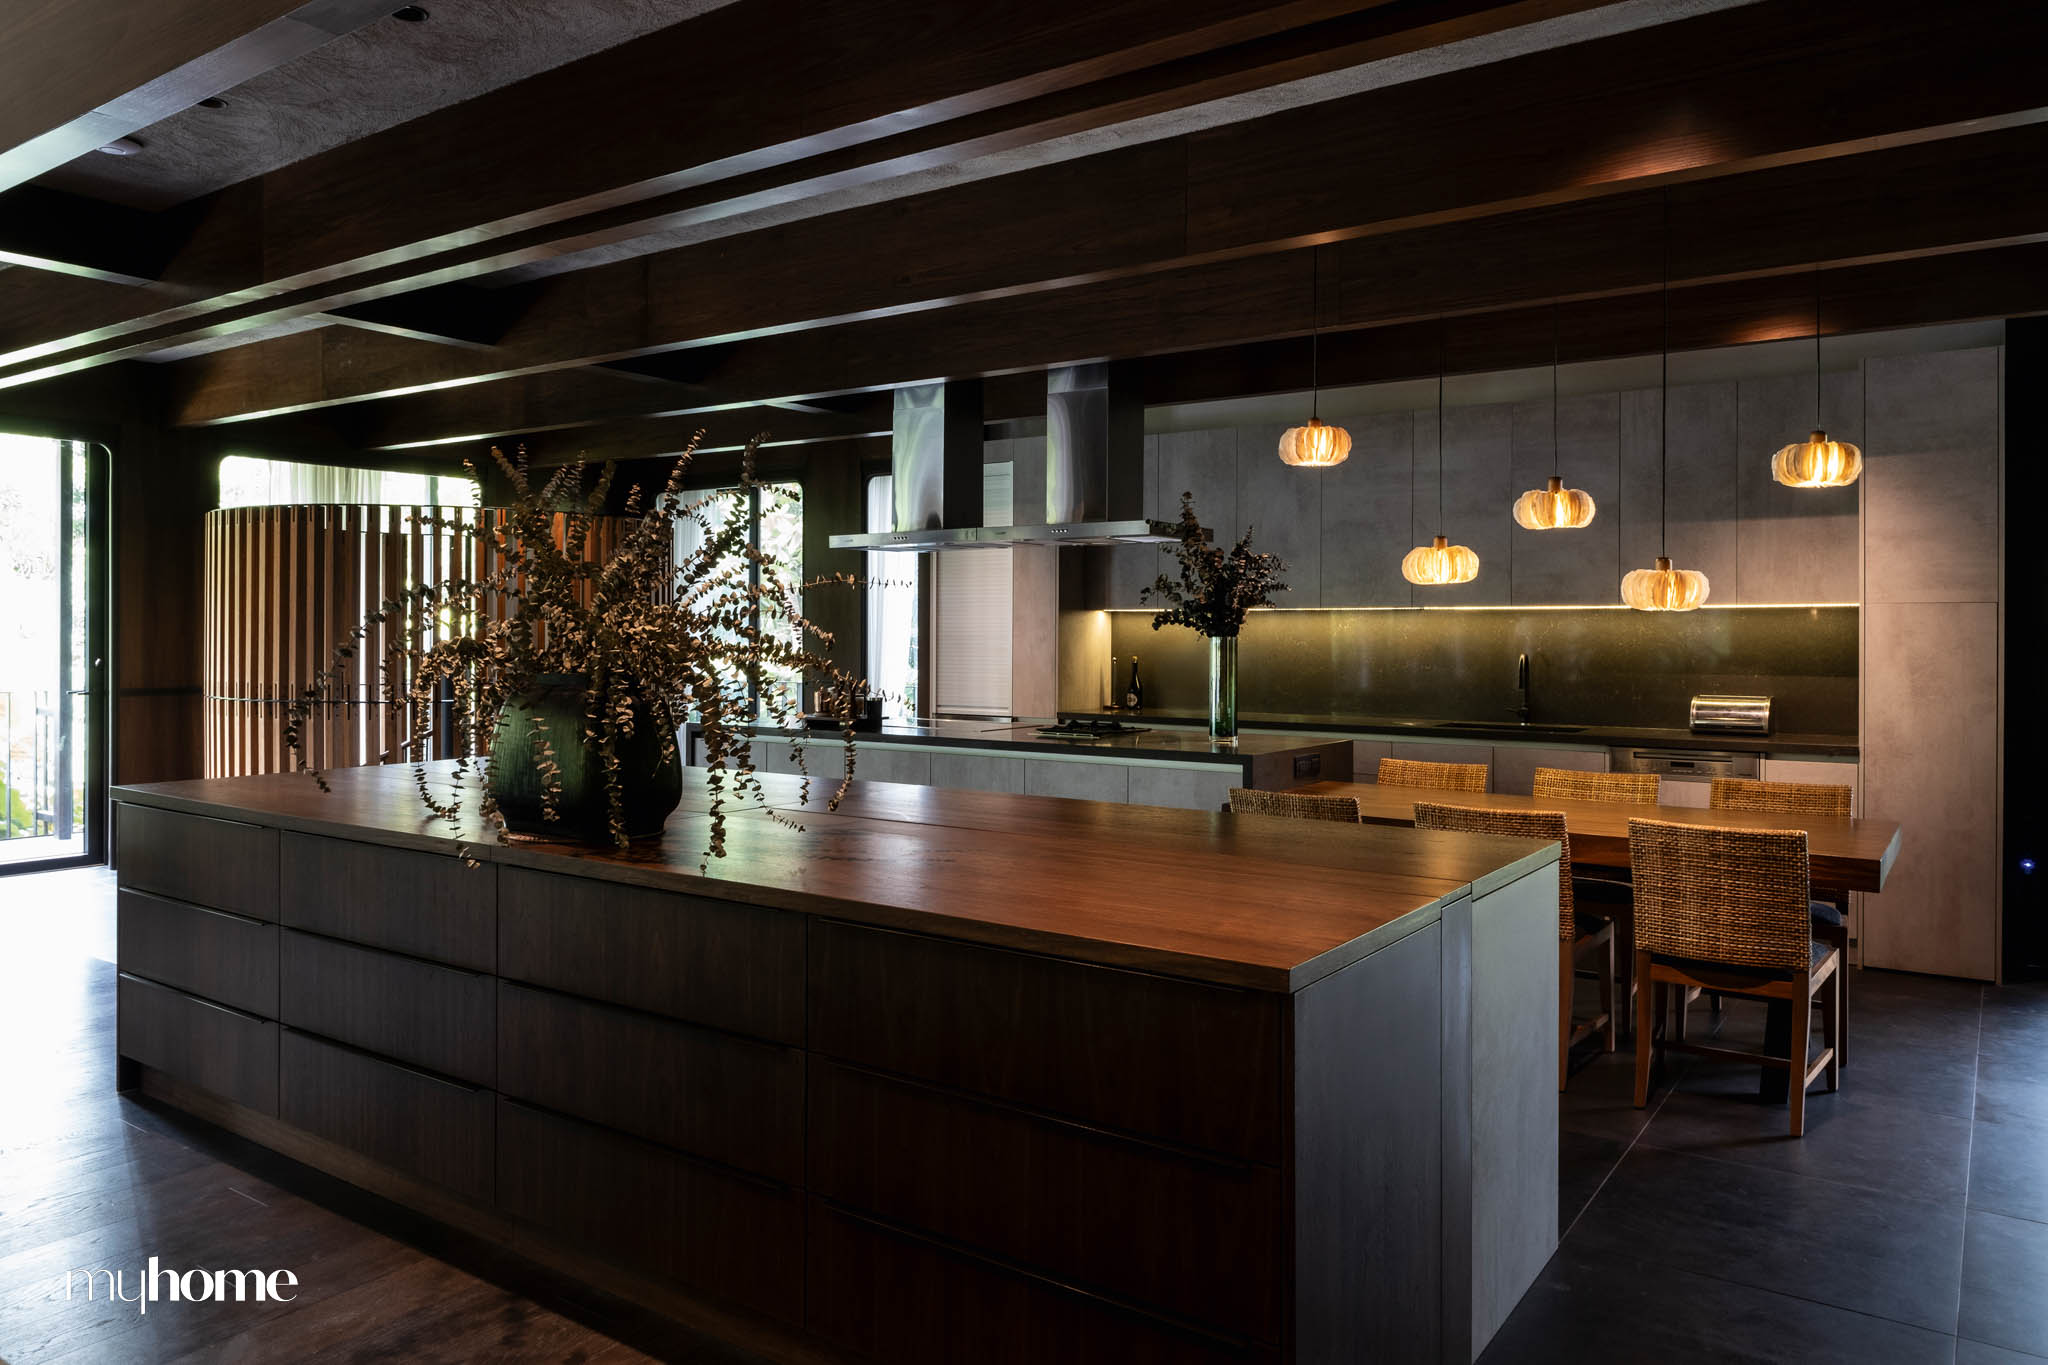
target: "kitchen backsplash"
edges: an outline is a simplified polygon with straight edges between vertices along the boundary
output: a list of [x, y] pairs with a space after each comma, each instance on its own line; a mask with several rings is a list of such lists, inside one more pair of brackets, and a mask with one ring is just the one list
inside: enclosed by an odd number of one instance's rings
[[[1617, 609], [1291, 610], [1253, 612], [1240, 642], [1240, 711], [1249, 715], [1513, 720], [1518, 654], [1531, 658], [1531, 717], [1539, 722], [1684, 728], [1690, 697], [1705, 692], [1773, 696], [1777, 732], [1855, 736], [1858, 711], [1858, 607], [1729, 607], [1682, 614], [1651, 614]], [[1108, 650], [1117, 658], [1119, 688], [1138, 656], [1148, 710], [1198, 714], [1207, 708], [1207, 640], [1182, 628], [1152, 629], [1150, 611], [1108, 611]], [[1109, 672], [1106, 658], [1095, 668], [1062, 667], [1061, 710], [1082, 711], [1100, 707]], [[1100, 640], [1102, 632], [1068, 631], [1066, 638]]]

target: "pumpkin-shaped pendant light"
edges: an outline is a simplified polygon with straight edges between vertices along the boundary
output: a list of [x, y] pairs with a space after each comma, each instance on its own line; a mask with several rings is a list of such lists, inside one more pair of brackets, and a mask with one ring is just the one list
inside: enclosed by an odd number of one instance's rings
[[[1440, 529], [1430, 545], [1417, 547], [1404, 556], [1401, 568], [1404, 579], [1417, 586], [1447, 586], [1471, 582], [1478, 576], [1480, 562], [1477, 554], [1467, 546], [1450, 544]], [[1444, 441], [1444, 343], [1440, 343], [1439, 385], [1437, 398], [1439, 511], [1438, 526], [1442, 527], [1446, 455]], [[1411, 441], [1411, 490], [1413, 483], [1413, 445]]]
[[1668, 554], [1668, 366], [1670, 339], [1669, 322], [1669, 235], [1668, 190], [1664, 202], [1663, 348], [1660, 377], [1660, 551], [1652, 568], [1630, 571], [1621, 583], [1621, 599], [1627, 606], [1640, 611], [1689, 611], [1701, 607], [1708, 599], [1709, 585], [1706, 575], [1695, 570], [1675, 569]]
[[[1584, 528], [1594, 519], [1596, 509], [1593, 498], [1583, 490], [1566, 488], [1560, 473], [1554, 473], [1547, 479], [1546, 488], [1527, 491], [1518, 498], [1512, 508], [1517, 525], [1530, 530], [1563, 530]], [[1558, 369], [1559, 355], [1557, 311], [1553, 305], [1553, 369], [1552, 436], [1554, 470], [1558, 464]]]
[[1789, 443], [1776, 452], [1772, 461], [1772, 474], [1777, 483], [1792, 487], [1809, 489], [1846, 487], [1854, 483], [1861, 474], [1863, 461], [1860, 449], [1852, 443], [1833, 440], [1818, 426], [1822, 383], [1819, 272], [1816, 268], [1814, 295], [1814, 336], [1816, 425], [1806, 440]]
[[1342, 464], [1348, 457], [1353, 442], [1350, 434], [1344, 427], [1321, 423], [1318, 417], [1319, 377], [1319, 248], [1314, 248], [1312, 256], [1314, 284], [1312, 288], [1312, 384], [1311, 417], [1305, 425], [1286, 429], [1278, 442], [1278, 454], [1282, 462], [1290, 466], [1309, 468], [1328, 468]]

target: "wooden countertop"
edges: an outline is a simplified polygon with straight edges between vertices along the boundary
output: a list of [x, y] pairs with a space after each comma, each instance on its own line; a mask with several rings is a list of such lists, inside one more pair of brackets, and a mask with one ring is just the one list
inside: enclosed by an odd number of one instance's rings
[[1564, 812], [1575, 864], [1629, 867], [1628, 823], [1631, 818], [1769, 830], [1802, 830], [1807, 833], [1812, 882], [1819, 887], [1851, 891], [1880, 892], [1899, 851], [1902, 829], [1892, 821], [1704, 809], [1684, 806], [1642, 806], [1494, 793], [1459, 793], [1328, 780], [1295, 788], [1304, 793], [1349, 796], [1359, 800], [1362, 817], [1369, 824], [1412, 827], [1417, 800], [1507, 810], [1551, 810]]
[[[684, 798], [662, 838], [620, 853], [559, 842], [491, 843], [478, 821], [452, 833], [420, 808], [407, 767], [373, 767], [329, 772], [330, 794], [304, 776], [288, 774], [117, 787], [115, 799], [273, 827], [447, 853], [463, 841], [481, 861], [648, 886], [1265, 991], [1293, 991], [1434, 920], [1444, 904], [1473, 887], [1480, 893], [1556, 859], [1555, 846], [1531, 841], [858, 782], [837, 814], [818, 810], [831, 787], [818, 781], [808, 810], [797, 777], [765, 776], [767, 803], [733, 810], [727, 826], [727, 856], [699, 870], [709, 830], [706, 772], [687, 769]], [[447, 790], [452, 764], [435, 764], [432, 783]]]

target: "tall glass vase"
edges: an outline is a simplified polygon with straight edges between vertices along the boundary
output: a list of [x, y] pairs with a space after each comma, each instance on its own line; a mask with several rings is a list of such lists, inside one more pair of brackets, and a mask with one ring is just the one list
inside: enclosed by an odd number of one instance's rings
[[1210, 636], [1209, 733], [1213, 741], [1234, 742], [1238, 731], [1237, 704], [1238, 636]]

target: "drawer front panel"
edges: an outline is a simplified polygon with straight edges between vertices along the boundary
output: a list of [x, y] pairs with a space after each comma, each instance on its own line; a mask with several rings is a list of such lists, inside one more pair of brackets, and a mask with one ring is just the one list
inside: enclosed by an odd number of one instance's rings
[[278, 1025], [124, 973], [117, 982], [117, 1047], [120, 1054], [268, 1116], [278, 1113]]
[[899, 1365], [1045, 1365], [1220, 1365], [1278, 1361], [1277, 1351], [1202, 1335], [883, 1228], [812, 1199], [808, 1298], [810, 1331], [866, 1357]]
[[801, 1320], [804, 1241], [801, 1197], [795, 1192], [722, 1171], [633, 1138], [499, 1098], [497, 1199], [500, 1210], [546, 1229], [565, 1240], [657, 1278], [686, 1284], [788, 1323]]
[[184, 814], [125, 802], [119, 804], [115, 821], [116, 864], [121, 886], [268, 921], [278, 919], [278, 833], [260, 826]]
[[284, 1024], [486, 1087], [495, 1083], [494, 1002], [492, 978], [287, 930], [282, 932], [279, 1016]]
[[125, 888], [118, 894], [117, 953], [121, 970], [268, 1018], [276, 1018], [278, 1002], [278, 929], [274, 924], [175, 902]]
[[678, 894], [507, 867], [500, 874], [500, 976], [782, 1043], [803, 1043], [804, 916]]
[[1257, 1164], [1217, 1163], [821, 1061], [810, 1070], [810, 1192], [996, 1255], [1060, 1281], [1107, 1292], [1246, 1339], [1279, 1341], [1282, 1191], [1277, 1168]]
[[1079, 1119], [1238, 1157], [1277, 1163], [1280, 1149], [1280, 1015], [1274, 997], [822, 920], [812, 927], [810, 1025], [813, 1051]]
[[455, 1085], [286, 1028], [281, 1034], [280, 1115], [283, 1121], [392, 1168], [480, 1203], [489, 1201], [493, 1190], [494, 1096], [487, 1090]]
[[804, 1057], [793, 1049], [717, 1033], [634, 1012], [501, 982], [498, 996], [499, 1088], [509, 1095], [791, 1184], [802, 1180]]
[[283, 834], [280, 852], [281, 918], [286, 926], [388, 949], [476, 971], [489, 972], [495, 968], [496, 865], [468, 866], [456, 857], [292, 833]]

